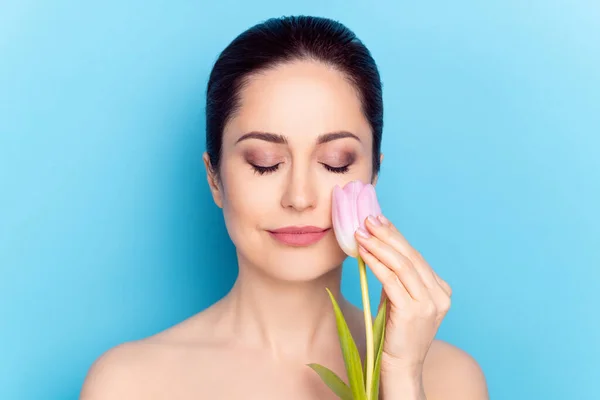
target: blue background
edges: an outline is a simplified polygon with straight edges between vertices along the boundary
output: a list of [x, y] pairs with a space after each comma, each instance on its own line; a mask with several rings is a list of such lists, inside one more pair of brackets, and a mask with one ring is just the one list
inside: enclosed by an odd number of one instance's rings
[[[219, 52], [241, 31], [268, 17], [302, 13], [336, 18], [353, 29], [371, 50], [382, 72], [386, 110], [383, 150], [386, 155], [378, 187], [382, 208], [454, 289], [453, 305], [437, 336], [466, 350], [482, 364], [493, 399], [589, 399], [597, 396], [599, 367], [600, 241], [600, 4], [596, 1], [375, 1], [232, 2], [109, 0], [101, 1], [0, 1], [0, 399], [76, 399], [86, 373], [93, 360], [110, 347], [160, 331], [205, 308], [227, 292], [236, 275], [234, 250], [225, 232], [221, 214], [210, 198], [201, 157], [204, 147], [204, 93], [209, 71]], [[344, 271], [343, 291], [360, 306], [358, 276], [351, 260]], [[381, 287], [371, 275], [373, 293]]]

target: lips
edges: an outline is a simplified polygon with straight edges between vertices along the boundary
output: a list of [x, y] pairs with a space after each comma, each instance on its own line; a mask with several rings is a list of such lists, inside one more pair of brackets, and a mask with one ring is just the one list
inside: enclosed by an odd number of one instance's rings
[[312, 226], [289, 226], [291, 227], [286, 227], [268, 231], [273, 238], [286, 245], [293, 246], [308, 246], [321, 240], [330, 230], [330, 228], [323, 228]]

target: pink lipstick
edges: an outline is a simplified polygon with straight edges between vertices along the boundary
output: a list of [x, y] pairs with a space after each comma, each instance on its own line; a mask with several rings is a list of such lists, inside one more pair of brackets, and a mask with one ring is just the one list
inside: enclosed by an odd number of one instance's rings
[[273, 238], [284, 244], [291, 246], [308, 246], [317, 242], [323, 238], [331, 228], [321, 228], [313, 226], [290, 226], [268, 231]]

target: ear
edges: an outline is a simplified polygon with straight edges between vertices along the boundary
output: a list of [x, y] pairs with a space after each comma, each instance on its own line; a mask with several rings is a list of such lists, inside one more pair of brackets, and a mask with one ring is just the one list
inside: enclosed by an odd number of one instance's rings
[[[373, 179], [372, 181], [372, 185], [375, 187], [378, 179], [378, 174], [376, 174]], [[383, 153], [380, 153], [380, 166], [383, 161], [384, 157]]]
[[216, 173], [211, 166], [210, 159], [207, 152], [203, 152], [203, 160], [205, 167], [207, 176], [207, 180], [213, 199], [215, 203], [219, 208], [223, 208], [222, 199], [222, 191], [219, 185], [219, 180]]

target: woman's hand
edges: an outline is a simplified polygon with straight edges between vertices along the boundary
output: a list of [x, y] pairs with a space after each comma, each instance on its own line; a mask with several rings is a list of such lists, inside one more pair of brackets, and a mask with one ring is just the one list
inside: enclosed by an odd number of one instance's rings
[[359, 245], [359, 254], [383, 286], [381, 301], [386, 296], [389, 300], [381, 369], [381, 389], [386, 398], [392, 393], [400, 395], [410, 395], [414, 398], [424, 398], [422, 383], [422, 369], [425, 358], [438, 329], [451, 304], [451, 287], [435, 273], [418, 251], [413, 248], [399, 231], [383, 216], [366, 218], [366, 225], [368, 232], [360, 228], [355, 235]]

